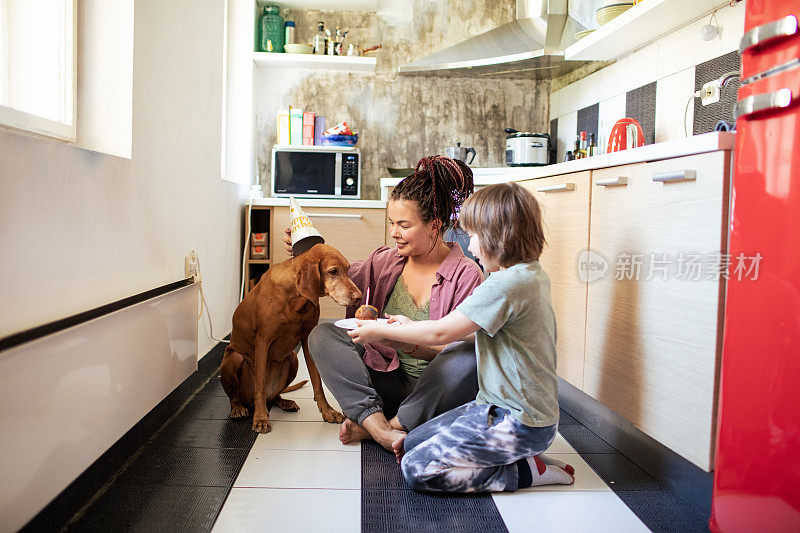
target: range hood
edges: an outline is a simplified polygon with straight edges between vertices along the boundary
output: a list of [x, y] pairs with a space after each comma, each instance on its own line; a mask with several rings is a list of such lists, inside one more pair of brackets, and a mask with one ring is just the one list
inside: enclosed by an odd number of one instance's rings
[[582, 61], [564, 61], [564, 49], [575, 41], [575, 33], [586, 28], [569, 15], [568, 0], [516, 0], [516, 20], [398, 68], [399, 73], [405, 75], [516, 77], [548, 79], [560, 76], [587, 63]]

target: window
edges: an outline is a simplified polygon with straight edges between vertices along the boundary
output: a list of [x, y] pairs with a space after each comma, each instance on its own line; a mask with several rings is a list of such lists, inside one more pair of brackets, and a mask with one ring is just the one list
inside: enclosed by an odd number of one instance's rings
[[19, 129], [74, 142], [76, 135], [75, 119], [76, 85], [76, 0], [0, 0], [0, 124]]

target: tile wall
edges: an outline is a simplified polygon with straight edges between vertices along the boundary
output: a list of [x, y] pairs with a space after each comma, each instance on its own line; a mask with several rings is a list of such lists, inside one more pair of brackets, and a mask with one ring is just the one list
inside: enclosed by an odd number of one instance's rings
[[729, 71], [739, 69], [738, 45], [744, 30], [744, 0], [733, 6], [725, 4], [715, 13], [715, 21], [720, 33], [713, 41], [703, 41], [698, 34], [699, 28], [711, 21], [711, 15], [705, 16], [663, 37], [591, 75], [550, 94], [551, 136], [558, 139], [557, 158], [563, 162], [566, 150], [571, 150], [578, 131], [596, 132], [601, 153], [605, 151], [609, 131], [618, 119], [628, 116], [635, 118], [642, 124], [647, 144], [685, 138], [684, 126], [690, 134], [713, 131], [720, 119], [732, 122], [731, 115], [738, 87], [738, 79], [734, 79], [723, 92], [721, 102], [703, 107], [697, 98], [692, 105], [687, 103], [692, 94], [705, 83]]

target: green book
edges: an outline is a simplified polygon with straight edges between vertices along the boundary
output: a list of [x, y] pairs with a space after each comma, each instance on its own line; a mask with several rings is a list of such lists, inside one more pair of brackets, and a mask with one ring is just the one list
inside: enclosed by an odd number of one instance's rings
[[290, 145], [302, 145], [303, 125], [303, 108], [290, 107], [289, 114], [290, 112]]

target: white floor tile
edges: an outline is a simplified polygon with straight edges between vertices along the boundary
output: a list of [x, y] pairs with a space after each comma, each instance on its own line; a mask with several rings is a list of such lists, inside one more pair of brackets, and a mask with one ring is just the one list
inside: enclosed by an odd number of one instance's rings
[[249, 454], [235, 482], [233, 487], [291, 488], [359, 489], [361, 482], [361, 459], [360, 454], [344, 451], [302, 451], [253, 449]]
[[573, 484], [569, 485], [546, 485], [521, 489], [518, 493], [535, 492], [569, 492], [592, 491], [604, 491], [611, 492], [611, 490], [586, 462], [576, 453], [548, 453], [546, 455], [560, 460], [573, 466], [575, 470], [575, 480]]
[[[313, 399], [305, 398], [291, 398], [301, 407], [299, 411], [290, 412], [284, 411], [276, 406], [272, 406], [269, 412], [270, 420], [280, 421], [313, 422], [323, 422], [322, 416], [318, 408], [316, 403]], [[341, 413], [338, 404], [333, 398], [328, 398], [329, 404], [335, 409]]]
[[213, 533], [236, 533], [254, 531], [294, 532], [358, 533], [360, 529], [360, 490], [233, 488], [213, 529]]
[[492, 494], [494, 501], [510, 533], [545, 532], [559, 532], [572, 531], [585, 533], [592, 532], [625, 532], [648, 531], [648, 529], [613, 492], [536, 493], [530, 492]]
[[339, 425], [322, 422], [300, 422], [272, 421], [272, 432], [265, 434], [259, 434], [252, 449], [257, 450], [273, 449], [294, 450], [322, 450], [337, 451], [360, 452], [360, 442], [344, 445], [338, 440]]

